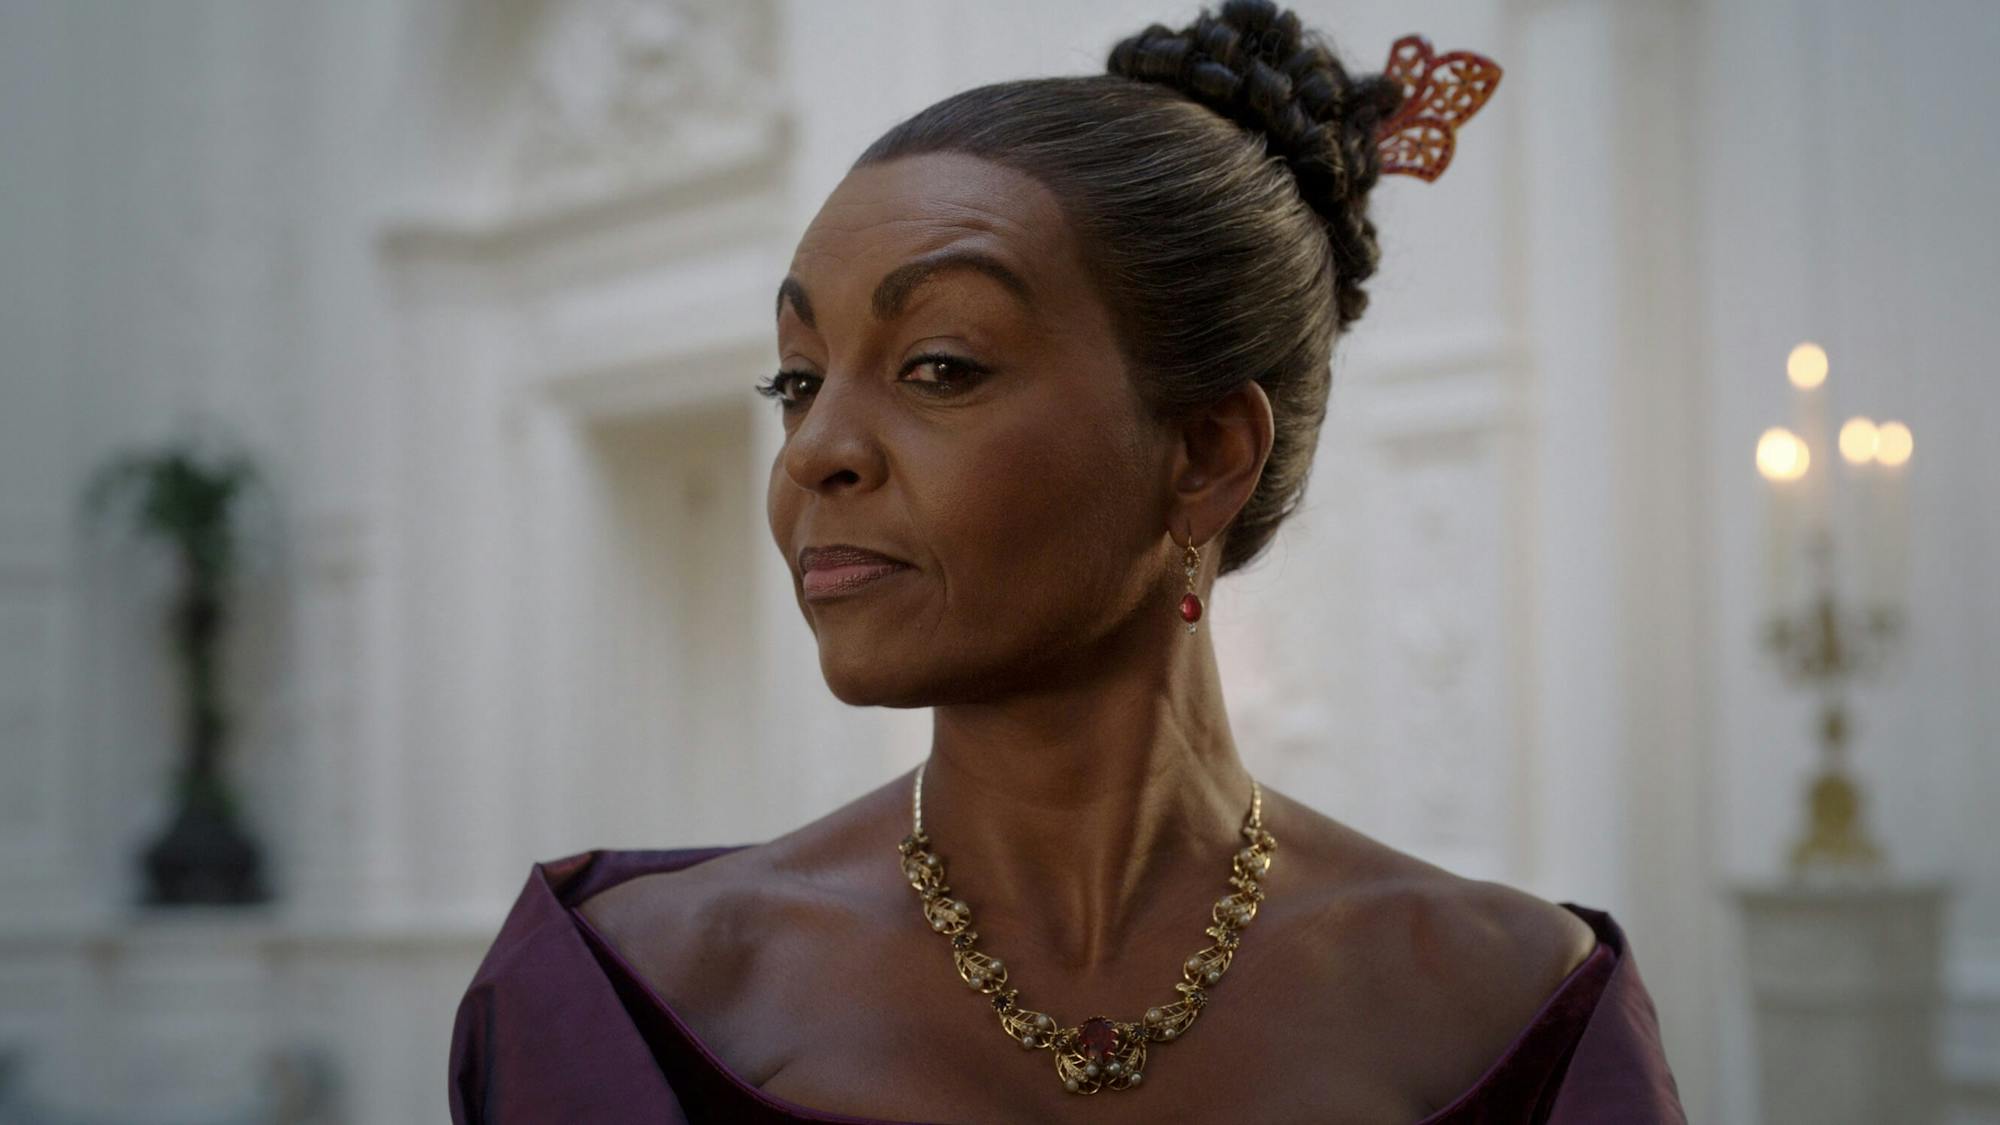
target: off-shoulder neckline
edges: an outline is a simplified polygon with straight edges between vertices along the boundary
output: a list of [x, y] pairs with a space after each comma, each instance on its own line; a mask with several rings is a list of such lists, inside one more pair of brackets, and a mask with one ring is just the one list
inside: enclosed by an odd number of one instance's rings
[[[696, 1052], [738, 1092], [768, 1107], [804, 1120], [847, 1125], [942, 1125], [935, 1122], [916, 1122], [847, 1115], [799, 1103], [768, 1092], [748, 1081], [718, 1055], [608, 938], [581, 912], [580, 903], [595, 893], [640, 875], [683, 869], [753, 845], [745, 844], [673, 849], [605, 849], [585, 854], [592, 860], [610, 856], [630, 863], [633, 869], [612, 878], [586, 879], [582, 893], [559, 896], [567, 913], [600, 958], [626, 977]], [[1516, 1057], [1547, 1014], [1603, 960], [1616, 960], [1620, 954], [1617, 930], [1606, 914], [1564, 900], [1557, 904], [1589, 924], [1599, 939], [1588, 955], [1563, 978], [1504, 1049], [1467, 1089], [1413, 1125], [1440, 1123], [1478, 1096]]]

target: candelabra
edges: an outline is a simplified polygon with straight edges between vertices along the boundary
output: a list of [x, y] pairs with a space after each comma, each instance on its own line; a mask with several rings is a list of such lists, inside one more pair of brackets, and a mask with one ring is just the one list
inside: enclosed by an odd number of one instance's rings
[[[1907, 553], [1901, 474], [1914, 446], [1907, 426], [1853, 417], [1840, 428], [1837, 447], [1846, 466], [1847, 503], [1836, 505], [1824, 398], [1827, 358], [1815, 344], [1795, 347], [1787, 364], [1804, 436], [1776, 427], [1761, 437], [1756, 458], [1760, 472], [1773, 487], [1770, 509], [1771, 603], [1763, 637], [1789, 682], [1819, 695], [1815, 732], [1820, 752], [1819, 770], [1806, 786], [1806, 826], [1789, 851], [1790, 868], [1795, 877], [1820, 879], [1878, 874], [1884, 855], [1864, 826], [1862, 789], [1851, 775], [1848, 750], [1852, 725], [1847, 699], [1854, 684], [1875, 677], [1904, 639], [1903, 576]], [[1835, 513], [1846, 513], [1863, 557], [1862, 582], [1841, 582]], [[1806, 579], [1801, 598], [1794, 563], [1801, 558]], [[1815, 452], [1823, 468], [1814, 473]]]
[[1795, 875], [1812, 876], [1830, 872], [1871, 872], [1881, 867], [1881, 850], [1869, 837], [1863, 821], [1861, 790], [1849, 774], [1847, 750], [1851, 722], [1847, 706], [1847, 689], [1853, 681], [1874, 675], [1902, 634], [1901, 612], [1879, 605], [1859, 612], [1841, 603], [1833, 577], [1833, 538], [1820, 528], [1806, 545], [1816, 574], [1815, 591], [1805, 605], [1792, 613], [1774, 615], [1767, 624], [1766, 643], [1782, 663], [1788, 682], [1820, 692], [1817, 732], [1821, 753], [1820, 770], [1807, 786], [1807, 822], [1804, 832], [1791, 848], [1790, 865]]

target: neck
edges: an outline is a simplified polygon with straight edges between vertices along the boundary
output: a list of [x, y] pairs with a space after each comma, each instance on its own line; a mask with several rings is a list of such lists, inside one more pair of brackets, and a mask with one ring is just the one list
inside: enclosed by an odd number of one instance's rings
[[944, 705], [935, 708], [933, 746], [922, 777], [923, 828], [944, 864], [953, 895], [969, 903], [982, 950], [1046, 956], [1060, 969], [1084, 974], [1106, 963], [1132, 942], [1156, 935], [1186, 943], [1208, 923], [1208, 906], [1223, 894], [1251, 803], [1252, 784], [1230, 736], [1212, 649], [1205, 635], [1177, 646], [1174, 667], [1111, 675], [993, 703]]

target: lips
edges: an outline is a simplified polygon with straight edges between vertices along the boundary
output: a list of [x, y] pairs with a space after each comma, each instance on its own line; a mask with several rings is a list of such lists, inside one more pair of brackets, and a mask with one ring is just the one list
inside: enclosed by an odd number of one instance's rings
[[900, 566], [909, 565], [903, 561], [878, 552], [848, 544], [834, 544], [821, 546], [808, 546], [800, 551], [800, 570], [807, 573], [824, 567], [861, 566], [878, 566], [889, 564]]
[[805, 548], [801, 553], [803, 594], [809, 601], [848, 593], [910, 568], [910, 564], [875, 551], [845, 544]]

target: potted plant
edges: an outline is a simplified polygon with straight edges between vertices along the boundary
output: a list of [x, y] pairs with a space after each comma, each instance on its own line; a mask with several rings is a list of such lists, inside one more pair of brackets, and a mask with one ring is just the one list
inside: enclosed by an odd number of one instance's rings
[[175, 810], [163, 834], [144, 851], [145, 902], [162, 905], [258, 903], [268, 900], [258, 846], [245, 831], [224, 767], [231, 730], [222, 690], [222, 650], [234, 572], [237, 504], [259, 478], [249, 461], [237, 456], [211, 457], [186, 444], [171, 444], [156, 451], [118, 456], [96, 473], [85, 490], [85, 505], [95, 515], [127, 500], [136, 531], [169, 547], [176, 555], [181, 580], [168, 617], [184, 700], [181, 761], [175, 781]]

